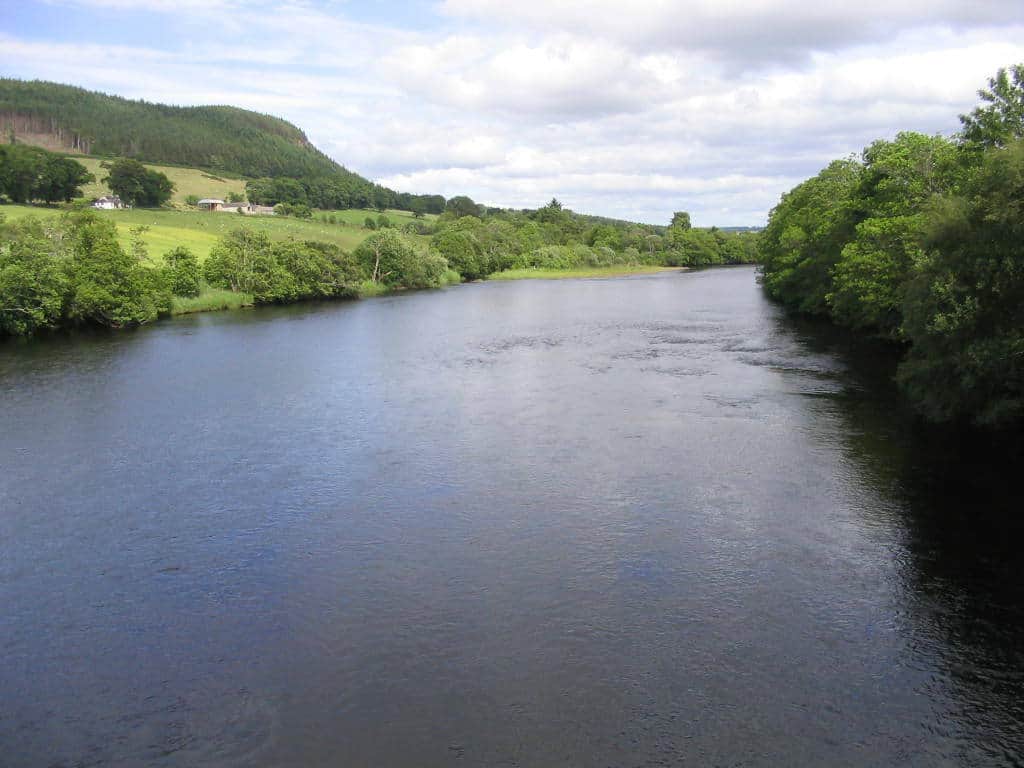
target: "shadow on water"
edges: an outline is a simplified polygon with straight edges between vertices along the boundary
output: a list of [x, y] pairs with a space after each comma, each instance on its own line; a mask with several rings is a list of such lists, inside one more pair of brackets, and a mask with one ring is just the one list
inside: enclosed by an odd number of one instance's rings
[[942, 662], [959, 709], [945, 713], [953, 736], [963, 747], [957, 758], [969, 764], [1018, 764], [1024, 749], [1024, 578], [1021, 568], [1021, 546], [1024, 536], [1020, 483], [1021, 445], [1020, 435], [998, 435], [925, 424], [911, 412], [893, 380], [901, 350], [883, 342], [855, 337], [843, 329], [806, 318], [779, 317], [779, 332], [797, 334], [800, 343], [814, 352], [834, 357], [846, 364], [847, 387], [832, 397], [841, 428], [843, 453], [878, 487], [888, 491], [905, 535], [903, 545], [905, 604], [912, 608], [905, 628], [914, 647], [928, 646]]

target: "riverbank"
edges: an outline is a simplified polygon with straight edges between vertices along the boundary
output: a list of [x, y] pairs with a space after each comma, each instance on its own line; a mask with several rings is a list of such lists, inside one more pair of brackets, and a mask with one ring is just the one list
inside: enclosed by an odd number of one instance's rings
[[489, 275], [486, 279], [490, 281], [499, 280], [592, 278], [627, 276], [637, 274], [649, 274], [673, 271], [685, 271], [685, 267], [672, 267], [645, 265], [616, 265], [614, 266], [564, 269], [550, 269], [530, 268], [507, 270]]
[[[616, 266], [559, 270], [549, 269], [528, 269], [508, 270], [490, 275], [485, 279], [504, 281], [530, 279], [554, 280], [576, 278], [608, 278], [642, 274], [652, 274], [664, 272], [687, 271], [686, 267], [667, 267], [644, 265], [620, 265]], [[205, 289], [199, 296], [192, 298], [174, 297], [171, 316], [247, 308], [256, 305], [251, 294], [233, 292], [225, 289]], [[368, 280], [361, 283], [357, 299], [370, 298], [400, 291]], [[447, 285], [456, 284], [459, 280], [449, 279]], [[450, 271], [450, 278], [457, 274]]]

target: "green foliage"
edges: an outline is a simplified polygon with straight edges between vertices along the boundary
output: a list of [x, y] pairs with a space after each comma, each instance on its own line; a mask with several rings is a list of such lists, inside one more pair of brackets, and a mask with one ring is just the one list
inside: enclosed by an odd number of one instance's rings
[[71, 258], [67, 265], [70, 289], [66, 305], [66, 315], [72, 322], [86, 322], [115, 327], [122, 327], [147, 323], [170, 311], [171, 295], [158, 271], [144, 266], [132, 255], [125, 252], [117, 242], [116, 230], [112, 223], [99, 219], [94, 213], [78, 218], [73, 227], [74, 242]]
[[11, 202], [20, 203], [39, 201], [50, 203], [63, 201], [68, 202], [81, 194], [81, 186], [93, 180], [92, 176], [82, 164], [72, 159], [36, 148], [22, 145], [0, 145], [0, 197], [7, 197]]
[[470, 198], [466, 196], [457, 196], [447, 201], [445, 211], [450, 213], [456, 218], [467, 216], [471, 216], [478, 217], [481, 213], [481, 208]]
[[691, 228], [687, 217], [676, 215], [674, 225], [667, 228], [579, 215], [565, 208], [556, 198], [537, 211], [507, 211], [491, 209], [478, 215], [456, 215], [455, 210], [448, 211], [436, 221], [431, 247], [432, 252], [443, 257], [467, 279], [477, 279], [506, 270], [538, 270], [572, 269], [643, 263], [666, 266], [701, 266], [755, 262], [757, 258], [756, 234]]
[[168, 286], [174, 296], [183, 297], [195, 297], [199, 295], [201, 286], [201, 273], [198, 259], [193, 252], [184, 247], [178, 247], [164, 255], [164, 260], [167, 266], [167, 278]]
[[42, 329], [81, 323], [120, 327], [142, 324], [170, 311], [171, 295], [163, 273], [141, 263], [118, 245], [115, 227], [88, 210], [42, 220], [32, 218], [0, 227], [0, 334], [27, 335]]
[[148, 169], [141, 163], [132, 159], [121, 159], [109, 164], [108, 175], [104, 180], [113, 192], [130, 205], [141, 207], [159, 207], [170, 199], [174, 186], [167, 176], [157, 171]]
[[[461, 274], [464, 279], [475, 280], [484, 277], [492, 271], [479, 242], [470, 231], [448, 228], [434, 235], [431, 241], [431, 251], [446, 259], [451, 267]], [[467, 221], [473, 217], [468, 217], [459, 221]]]
[[274, 207], [275, 214], [283, 216], [289, 216], [301, 219], [311, 219], [313, 215], [312, 210], [304, 204], [280, 203]]
[[242, 229], [236, 229], [224, 236], [211, 250], [209, 255], [203, 264], [203, 277], [211, 286], [231, 289], [237, 292], [254, 293], [257, 285], [257, 262], [270, 251], [271, 242], [266, 233]]
[[251, 294], [256, 304], [283, 303], [308, 299], [354, 297], [363, 276], [355, 260], [332, 244], [308, 241], [293, 241], [273, 242], [264, 234], [239, 229], [225, 236], [211, 252], [203, 267], [203, 276], [211, 286]]
[[760, 252], [763, 263], [763, 282], [768, 293], [794, 309], [814, 314], [828, 314], [827, 296], [831, 291], [831, 274], [844, 246], [851, 238], [862, 216], [859, 210], [856, 195], [864, 167], [853, 159], [835, 161], [815, 177], [802, 183], [783, 196], [781, 201], [771, 212], [767, 226], [761, 235]]
[[251, 177], [274, 176], [306, 177], [337, 173], [343, 169], [313, 147], [299, 129], [280, 119], [232, 107], [215, 106], [177, 107], [130, 100], [49, 82], [0, 79], [0, 111], [38, 119], [41, 123], [59, 125], [78, 147], [94, 154], [128, 157], [146, 161], [224, 170]]
[[200, 199], [198, 195], [190, 194], [185, 197], [185, 202], [187, 206], [193, 207], [197, 207]]
[[960, 142], [903, 132], [892, 141], [877, 141], [863, 152], [863, 162], [838, 161], [787, 194], [773, 211], [760, 241], [764, 284], [769, 294], [798, 310], [829, 315], [835, 322], [906, 343], [908, 353], [897, 374], [902, 387], [922, 414], [933, 421], [968, 421], [992, 427], [1009, 427], [1024, 422], [1024, 142], [1024, 64], [990, 79], [991, 90], [979, 92], [985, 104], [964, 117]]
[[246, 197], [250, 202], [260, 205], [275, 206], [281, 203], [308, 206], [309, 202], [309, 196], [301, 182], [293, 178], [265, 178], [246, 182]]
[[444, 284], [448, 265], [445, 259], [434, 251], [421, 253], [405, 238], [392, 230], [384, 230], [371, 235], [356, 248], [354, 255], [367, 277], [372, 281], [389, 287], [422, 288], [438, 287]]
[[683, 211], [681, 212], [675, 212], [673, 215], [670, 226], [683, 230], [688, 230], [692, 228], [690, 213]]
[[923, 256], [919, 243], [920, 216], [895, 216], [886, 218], [870, 218], [858, 224], [852, 240], [844, 246], [839, 260], [832, 271], [833, 282], [831, 291], [826, 297], [834, 319], [841, 324], [856, 328], [877, 331], [891, 338], [899, 338], [901, 334], [901, 308], [906, 281], [914, 264]]
[[1024, 140], [1017, 139], [1002, 147], [990, 148], [964, 190], [965, 194], [937, 199], [928, 210], [925, 244], [927, 256], [921, 259], [904, 303], [904, 332], [912, 345], [900, 372], [900, 379], [924, 414], [935, 420], [971, 420], [984, 425], [1002, 426], [1024, 422], [1024, 198]]
[[67, 243], [48, 225], [35, 218], [31, 218], [6, 227], [0, 226], [0, 335], [29, 335], [41, 329], [57, 327], [61, 320], [67, 286], [67, 277], [63, 268], [67, 258]]
[[1000, 67], [995, 77], [989, 79], [989, 88], [979, 90], [978, 95], [986, 105], [977, 107], [969, 114], [960, 116], [962, 127], [961, 136], [966, 144], [981, 147], [1002, 147], [1014, 139], [1024, 138], [1024, 64], [1017, 64], [1008, 69]]

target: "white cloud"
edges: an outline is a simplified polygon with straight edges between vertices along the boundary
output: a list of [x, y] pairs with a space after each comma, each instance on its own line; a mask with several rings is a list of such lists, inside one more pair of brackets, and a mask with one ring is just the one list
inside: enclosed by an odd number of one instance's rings
[[862, 0], [858, 3], [838, 2], [815, 3], [802, 0], [637, 0], [625, 5], [615, 0], [518, 0], [512, 4], [501, 0], [443, 0], [442, 11], [454, 17], [472, 18], [488, 25], [511, 24], [544, 34], [562, 30], [621, 42], [637, 50], [674, 49], [711, 51], [731, 59], [754, 61], [798, 55], [815, 50], [827, 50], [868, 41], [888, 40], [903, 31], [924, 27], [949, 26], [961, 29], [999, 26], [1024, 22], [1024, 6], [1016, 0], [976, 0], [967, 4], [959, 0]]
[[[494, 205], [536, 206], [556, 195], [576, 210], [655, 222], [666, 222], [674, 210], [690, 209], [697, 224], [761, 223], [782, 192], [829, 162], [901, 130], [950, 133], [995, 68], [1024, 60], [1024, 4], [995, 2], [863, 3], [856, 6], [759, 0], [743, 3], [637, 0], [626, 6], [606, 0], [506, 4], [483, 0], [447, 0], [436, 27], [416, 31], [351, 19], [352, 5], [291, 1], [232, 8], [228, 2], [189, 2], [188, 14], [170, 14], [171, 3], [124, 6], [126, 45], [19, 31], [0, 33], [0, 70], [13, 75], [69, 82], [134, 98], [182, 104], [227, 103], [283, 116], [303, 129], [314, 143], [347, 167], [399, 189], [422, 193], [465, 194]], [[122, 8], [122, 0], [64, 0], [82, 14]], [[138, 30], [139, 17], [159, 33]]]

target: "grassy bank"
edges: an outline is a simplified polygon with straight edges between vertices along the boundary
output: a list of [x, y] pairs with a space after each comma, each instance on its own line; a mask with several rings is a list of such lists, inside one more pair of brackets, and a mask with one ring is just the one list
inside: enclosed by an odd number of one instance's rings
[[226, 289], [219, 289], [204, 287], [199, 296], [192, 298], [174, 296], [172, 306], [172, 315], [179, 315], [222, 310], [237, 309], [253, 305], [253, 298], [250, 294], [234, 292]]
[[587, 278], [604, 278], [640, 274], [649, 274], [668, 271], [678, 271], [683, 268], [646, 265], [619, 265], [606, 267], [586, 267], [562, 270], [530, 268], [507, 270], [489, 275], [486, 280], [554, 279]]

